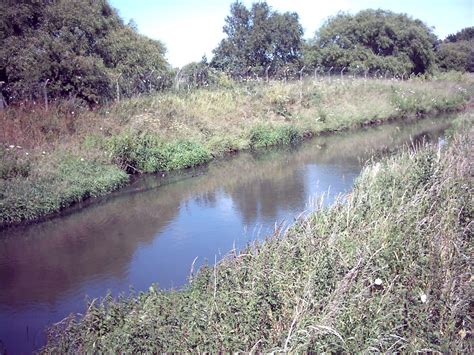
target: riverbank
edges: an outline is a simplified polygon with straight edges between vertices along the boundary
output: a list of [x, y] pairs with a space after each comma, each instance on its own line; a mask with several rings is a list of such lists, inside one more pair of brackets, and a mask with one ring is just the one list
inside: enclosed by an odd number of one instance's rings
[[257, 243], [240, 252], [232, 252], [215, 267], [203, 267], [183, 291], [165, 292], [152, 288], [147, 292], [131, 297], [92, 303], [82, 318], [65, 320], [51, 329], [46, 352], [123, 351], [128, 352], [201, 351], [316, 351], [320, 352], [415, 351], [468, 352], [470, 347], [472, 323], [469, 314], [471, 266], [467, 257], [473, 252], [469, 237], [472, 232], [473, 200], [472, 167], [473, 114], [468, 112], [457, 126], [458, 134], [453, 134], [445, 147], [425, 146], [384, 160], [366, 168], [358, 179], [354, 190], [346, 201], [318, 211], [285, 232], [277, 231], [263, 243]]
[[5, 111], [0, 118], [3, 145], [0, 149], [0, 228], [53, 213], [87, 198], [105, 194], [127, 183], [129, 174], [167, 171], [200, 165], [216, 157], [246, 149], [258, 149], [280, 144], [292, 144], [318, 134], [385, 122], [393, 119], [460, 110], [465, 106], [472, 93], [473, 81], [469, 75], [428, 80], [414, 79], [409, 81], [341, 79], [284, 83], [280, 82], [238, 84], [230, 81], [217, 88], [202, 89], [185, 93], [168, 93], [128, 100], [94, 111], [87, 111], [66, 102], [58, 104], [48, 111], [36, 106], [22, 107]]

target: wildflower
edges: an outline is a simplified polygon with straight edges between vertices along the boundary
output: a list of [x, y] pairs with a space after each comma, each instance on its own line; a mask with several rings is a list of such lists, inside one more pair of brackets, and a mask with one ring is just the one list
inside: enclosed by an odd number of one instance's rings
[[30, 154], [27, 152], [24, 154], [28, 156]]
[[423, 294], [420, 295], [420, 299], [422, 303], [426, 303], [427, 301], [427, 295], [423, 293]]
[[42, 151], [42, 154], [45, 155], [47, 153], [44, 151]]
[[82, 157], [80, 160], [81, 162], [85, 160], [83, 159]]
[[14, 149], [16, 147], [13, 145], [9, 145], [10, 150], [11, 149]]
[[375, 285], [377, 286], [381, 286], [383, 282], [380, 278], [376, 278], [374, 282]]

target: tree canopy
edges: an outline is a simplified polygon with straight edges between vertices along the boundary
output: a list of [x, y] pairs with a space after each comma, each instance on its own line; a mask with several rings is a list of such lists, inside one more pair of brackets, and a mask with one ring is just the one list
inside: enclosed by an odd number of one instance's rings
[[297, 13], [279, 13], [271, 9], [266, 2], [254, 3], [248, 10], [241, 2], [237, 1], [231, 5], [230, 14], [226, 19], [223, 31], [227, 36], [214, 51], [214, 56], [211, 63], [213, 67], [229, 72], [235, 76], [256, 73], [262, 74], [266, 71], [272, 75], [277, 74], [285, 66], [290, 66], [299, 63], [301, 56], [302, 38], [303, 32]]
[[0, 0], [2, 11], [0, 15], [0, 79], [3, 83], [2, 92], [9, 101], [18, 101], [43, 95], [45, 88], [51, 97], [76, 97], [90, 103], [97, 103], [117, 95], [130, 95], [161, 88], [165, 82], [170, 69], [164, 57], [165, 47], [158, 41], [152, 40], [141, 35], [130, 25], [125, 25], [116, 12], [106, 0]]
[[341, 68], [345, 67], [353, 71], [362, 70], [376, 70], [389, 71], [393, 73], [423, 73], [432, 69], [435, 62], [434, 47], [436, 42], [436, 38], [431, 29], [419, 20], [415, 20], [404, 14], [398, 14], [384, 10], [364, 10], [355, 15], [340, 13], [336, 16], [329, 19], [319, 30], [307, 48], [305, 61], [312, 66], [317, 66]]
[[453, 70], [474, 72], [474, 27], [469, 27], [463, 29], [455, 34], [450, 35], [441, 43], [437, 49], [437, 62], [440, 69], [445, 70]]

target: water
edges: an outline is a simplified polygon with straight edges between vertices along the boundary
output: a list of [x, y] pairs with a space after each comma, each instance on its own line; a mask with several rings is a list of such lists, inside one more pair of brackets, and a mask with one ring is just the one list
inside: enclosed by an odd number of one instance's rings
[[153, 175], [142, 177], [126, 188], [82, 208], [75, 208], [49, 221], [0, 231], [0, 339], [9, 353], [28, 353], [42, 346], [45, 341], [44, 328], [70, 314], [84, 311], [86, 295], [91, 298], [103, 297], [109, 289], [114, 296], [132, 289], [139, 291], [148, 289], [153, 282], [164, 288], [179, 288], [185, 284], [193, 261], [197, 256], [195, 267], [221, 258], [233, 248], [240, 248], [257, 238], [262, 238], [273, 231], [276, 223], [290, 224], [303, 212], [312, 210], [316, 200], [325, 195], [325, 204], [331, 204], [337, 196], [350, 190], [364, 163], [371, 157], [409, 142], [414, 143], [424, 139], [439, 140], [451, 120], [438, 118], [424, 120], [414, 123], [394, 123], [356, 132], [316, 138], [296, 148], [276, 149], [263, 153], [242, 153], [228, 159], [214, 162], [205, 167], [165, 177]]

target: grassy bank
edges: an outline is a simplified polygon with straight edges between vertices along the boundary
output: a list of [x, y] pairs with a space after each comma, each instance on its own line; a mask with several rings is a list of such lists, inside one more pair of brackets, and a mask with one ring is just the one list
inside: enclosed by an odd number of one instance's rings
[[470, 314], [472, 267], [469, 256], [473, 252], [471, 243], [473, 210], [472, 155], [473, 139], [472, 114], [467, 114], [463, 128], [464, 134], [454, 136], [448, 145], [442, 148], [427, 146], [388, 159], [366, 168], [358, 179], [354, 190], [346, 202], [318, 211], [285, 232], [277, 231], [263, 243], [253, 245], [240, 252], [233, 252], [215, 267], [203, 268], [183, 291], [162, 292], [154, 288], [133, 297], [91, 303], [87, 313], [80, 319], [68, 318], [51, 329], [45, 352], [64, 352], [115, 351], [119, 352], [206, 351], [315, 351], [319, 352], [410, 351], [469, 352], [472, 348], [472, 319]]
[[4, 143], [0, 149], [0, 227], [54, 212], [89, 197], [106, 193], [126, 183], [128, 173], [162, 172], [199, 165], [224, 154], [245, 149], [258, 149], [274, 145], [293, 144], [305, 138], [323, 133], [380, 123], [391, 119], [445, 112], [462, 109], [471, 96], [473, 85], [472, 77], [459, 75], [429, 80], [414, 79], [409, 81], [346, 79], [305, 80], [300, 82], [253, 82], [238, 84], [231, 81], [221, 83], [219, 87], [177, 93], [169, 92], [158, 95], [131, 99], [92, 111], [75, 106], [72, 102], [59, 102], [47, 111], [35, 104], [10, 109], [0, 114], [0, 141]]

